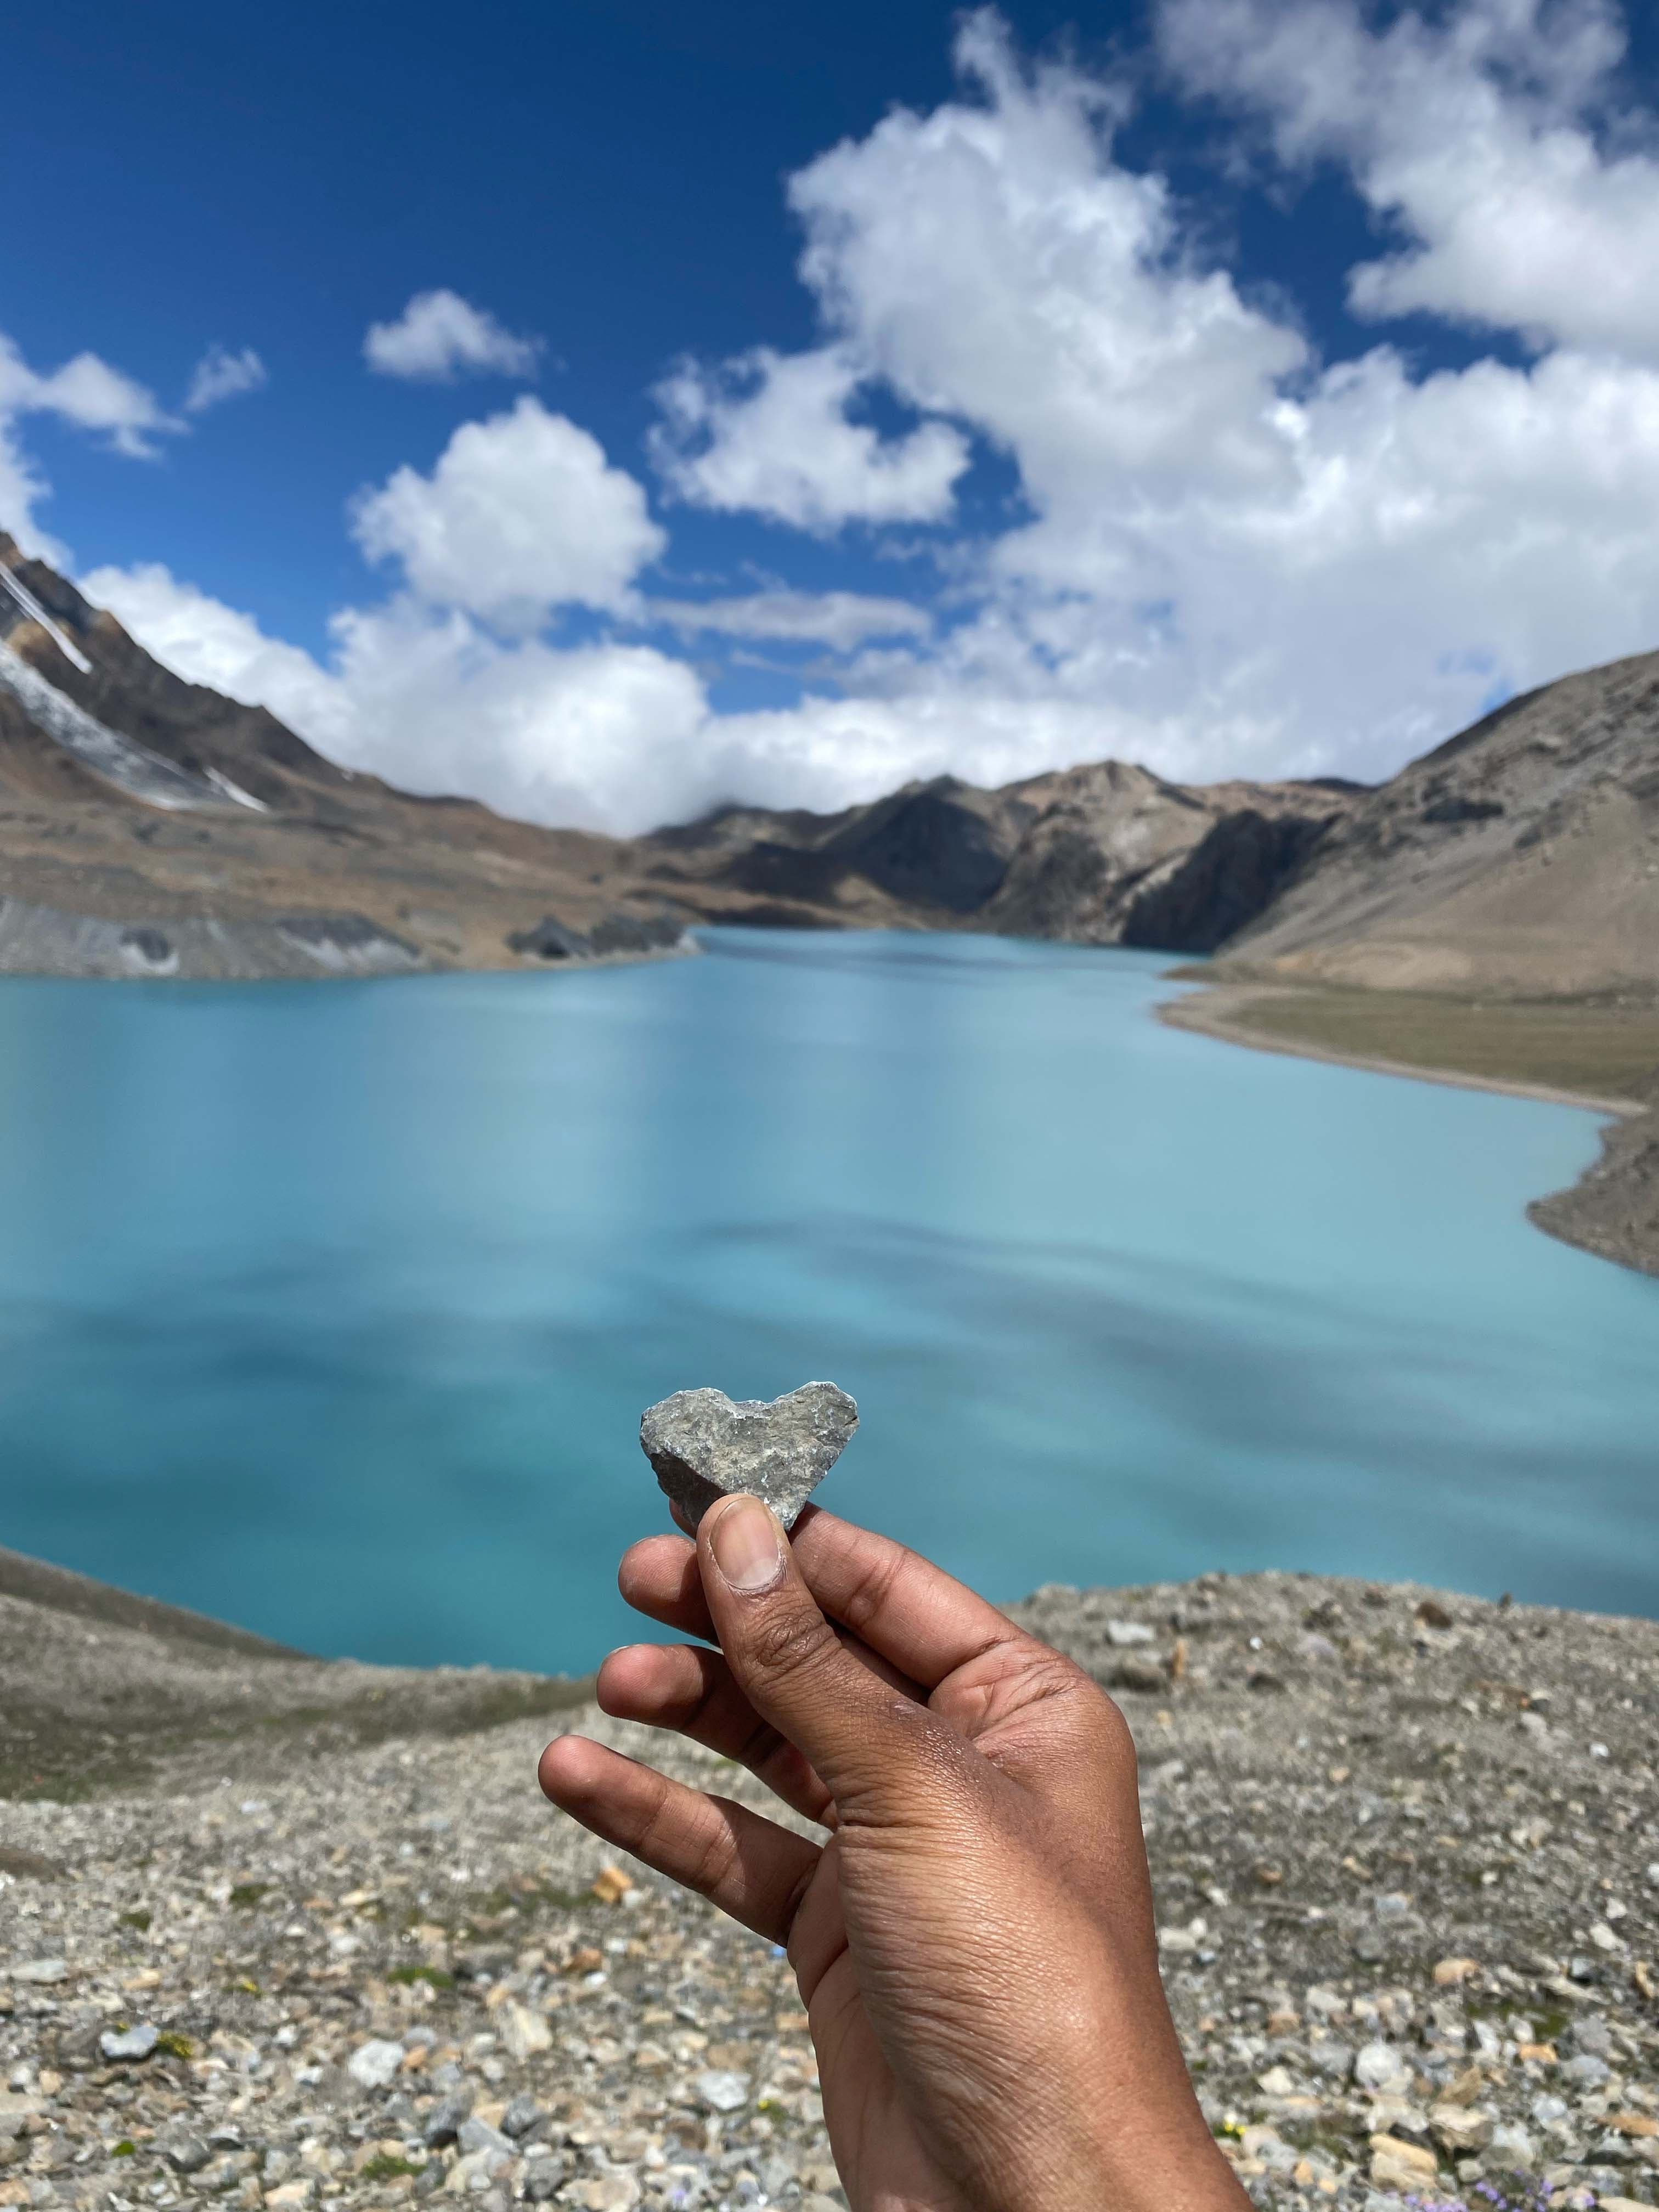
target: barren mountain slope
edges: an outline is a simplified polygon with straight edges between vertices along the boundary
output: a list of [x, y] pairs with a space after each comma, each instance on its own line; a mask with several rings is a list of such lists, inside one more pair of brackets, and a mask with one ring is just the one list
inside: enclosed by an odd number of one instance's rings
[[0, 969], [69, 974], [249, 975], [493, 966], [649, 949], [691, 918], [801, 926], [953, 927], [1207, 951], [1256, 914], [1353, 800], [1348, 786], [1235, 784], [1188, 790], [1118, 763], [1076, 768], [988, 792], [944, 777], [833, 816], [726, 807], [702, 822], [633, 842], [514, 823], [464, 799], [417, 798], [331, 764], [268, 713], [178, 679], [52, 570], [0, 539]]
[[648, 872], [693, 907], [715, 891], [742, 891], [765, 903], [765, 920], [809, 922], [828, 913], [851, 925], [898, 921], [934, 928], [963, 927], [1079, 942], [1209, 951], [1257, 913], [1352, 803], [1356, 787], [1334, 782], [1177, 787], [1139, 767], [1107, 761], [1048, 774], [990, 791], [943, 776], [832, 816], [731, 808], [643, 841], [654, 854]]
[[647, 949], [693, 918], [789, 925], [956, 928], [1228, 955], [1251, 973], [1371, 988], [1543, 996], [1659, 990], [1659, 653], [1575, 676], [1507, 706], [1374, 791], [1335, 781], [1182, 787], [1120, 762], [1088, 763], [987, 791], [944, 776], [833, 815], [726, 807], [695, 823], [630, 842], [508, 822], [465, 799], [416, 798], [332, 765], [270, 714], [176, 678], [59, 577], [0, 537], [0, 583], [15, 575], [45, 620], [0, 589], [0, 968], [71, 973], [262, 975], [492, 966]]
[[676, 938], [685, 915], [665, 917], [663, 896], [641, 883], [631, 847], [611, 839], [512, 823], [468, 800], [416, 798], [330, 763], [270, 714], [176, 678], [44, 563], [23, 561], [11, 541], [0, 535], [0, 559], [88, 668], [81, 669], [9, 591], [0, 599], [0, 969], [99, 975], [296, 975], [515, 964], [520, 957], [634, 951]]
[[1659, 653], [1648, 653], [1567, 678], [1506, 705], [1365, 796], [1326, 837], [1299, 877], [1229, 949], [1230, 964], [1247, 963], [1251, 972], [1387, 989], [1479, 991], [1516, 996], [1626, 993], [1650, 999], [1659, 987]]

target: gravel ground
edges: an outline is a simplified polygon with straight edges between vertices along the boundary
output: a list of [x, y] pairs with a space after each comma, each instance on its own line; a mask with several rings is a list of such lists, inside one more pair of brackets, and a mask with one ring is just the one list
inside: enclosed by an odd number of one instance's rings
[[[62, 1759], [0, 1802], [0, 2206], [165, 2207], [215, 2196], [247, 2211], [456, 2196], [498, 2212], [517, 2199], [611, 2212], [642, 2208], [840, 2204], [805, 2023], [786, 1964], [767, 1946], [599, 1846], [538, 1798], [534, 1760], [550, 1729], [570, 1725], [637, 1751], [645, 1739], [548, 1685], [545, 1717], [523, 1717], [523, 1677], [383, 1675], [208, 1638], [164, 1611], [123, 1626], [64, 1577], [32, 1597], [0, 1594], [0, 1712], [22, 1700], [39, 1739], [52, 1676], [77, 1636], [131, 1701], [153, 1661], [170, 1683], [167, 1729], [145, 1741], [137, 1780], [118, 1739], [71, 1785]], [[1136, 1732], [1169, 1990], [1206, 2113], [1258, 2204], [1344, 2207], [1659, 2204], [1659, 1811], [1654, 1772], [1659, 1625], [1492, 1604], [1412, 1588], [1271, 1574], [1111, 1592], [1045, 1589], [1018, 1611], [1113, 1688]], [[749, 1777], [696, 1747], [651, 1747], [685, 1777], [761, 1802]], [[192, 1739], [182, 1650], [211, 1672], [211, 1730]], [[94, 1741], [97, 1698], [80, 1681], [70, 1733]]]

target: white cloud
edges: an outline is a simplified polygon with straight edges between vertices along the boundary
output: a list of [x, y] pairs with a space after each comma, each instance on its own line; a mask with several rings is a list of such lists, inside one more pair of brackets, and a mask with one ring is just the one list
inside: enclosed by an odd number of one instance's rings
[[691, 503], [726, 511], [746, 509], [805, 530], [832, 531], [848, 522], [939, 521], [951, 512], [954, 484], [969, 464], [969, 449], [963, 435], [950, 424], [927, 421], [898, 439], [884, 440], [870, 424], [850, 421], [847, 412], [866, 376], [848, 350], [832, 347], [788, 357], [763, 347], [715, 372], [686, 363], [661, 385], [658, 395], [665, 419], [653, 442], [653, 457], [674, 491]]
[[13, 536], [27, 552], [49, 558], [63, 558], [63, 549], [40, 528], [34, 516], [34, 507], [48, 494], [49, 485], [18, 442], [12, 419], [0, 404], [0, 529]]
[[1371, 211], [1406, 234], [1411, 242], [1350, 272], [1351, 301], [1361, 314], [1384, 317], [1418, 312], [1522, 332], [1536, 345], [1570, 344], [1659, 361], [1659, 172], [1653, 118], [1620, 112], [1615, 75], [1626, 47], [1622, 21], [1605, 0], [1469, 0], [1434, 22], [1408, 10], [1376, 33], [1349, 0], [1166, 0], [1160, 23], [1165, 58], [1186, 85], [1266, 118], [1279, 158], [1294, 167], [1327, 157], [1345, 163]]
[[186, 679], [245, 701], [263, 704], [331, 757], [344, 757], [352, 743], [356, 716], [340, 684], [301, 648], [265, 635], [252, 615], [236, 611], [173, 574], [162, 563], [145, 563], [126, 570], [111, 564], [97, 568], [77, 579], [88, 599], [109, 610], [147, 650]]
[[84, 429], [104, 434], [117, 450], [133, 458], [154, 458], [155, 436], [181, 427], [161, 410], [151, 392], [90, 352], [82, 352], [47, 375], [31, 370], [13, 343], [0, 333], [0, 415], [15, 416], [30, 412], [47, 412]]
[[249, 346], [234, 354], [216, 342], [208, 349], [194, 369], [184, 404], [186, 412], [199, 413], [228, 399], [260, 388], [268, 381], [268, 374], [258, 354]]
[[403, 594], [379, 609], [345, 609], [335, 617], [329, 665], [264, 634], [252, 617], [226, 605], [155, 564], [129, 570], [102, 567], [80, 580], [88, 597], [112, 611], [131, 635], [183, 678], [265, 706], [333, 759], [420, 792], [465, 792], [525, 819], [640, 830], [707, 803], [707, 769], [700, 749], [708, 709], [701, 682], [685, 664], [643, 646], [608, 643], [562, 649], [535, 640], [503, 642], [458, 609], [434, 609]]
[[449, 289], [437, 289], [414, 295], [395, 322], [372, 324], [364, 340], [364, 356], [370, 368], [381, 374], [412, 380], [450, 380], [462, 374], [498, 374], [514, 377], [534, 376], [543, 341], [509, 333], [489, 311], [479, 309]]
[[844, 653], [874, 636], [926, 636], [933, 627], [929, 613], [909, 601], [841, 591], [812, 593], [775, 588], [746, 595], [696, 602], [655, 599], [647, 604], [647, 617], [688, 636], [713, 634], [773, 641], [815, 643]]
[[[1428, 29], [1368, 31], [1349, 0], [1170, 0], [1170, 52], [1193, 50], [1206, 26], [1291, 157], [1338, 159], [1407, 241], [1358, 286], [1439, 287], [1437, 313], [1529, 331], [1542, 350], [1526, 368], [1492, 359], [1427, 375], [1388, 344], [1322, 361], [1294, 319], [1219, 267], [1164, 180], [1118, 158], [1119, 88], [1068, 63], [1024, 67], [994, 16], [971, 17], [958, 41], [963, 91], [926, 115], [900, 111], [811, 164], [790, 185], [823, 342], [794, 356], [757, 349], [739, 371], [684, 368], [670, 384], [663, 464], [684, 497], [823, 533], [846, 521], [945, 516], [971, 439], [1001, 459], [1019, 495], [994, 535], [949, 541], [951, 587], [932, 626], [875, 614], [866, 596], [767, 590], [700, 607], [639, 600], [636, 579], [663, 545], [640, 488], [584, 432], [534, 403], [459, 431], [430, 476], [401, 469], [356, 510], [366, 550], [402, 562], [408, 586], [384, 608], [343, 612], [328, 667], [276, 659], [246, 617], [143, 616], [179, 654], [243, 653], [247, 685], [340, 757], [425, 787], [474, 790], [510, 811], [634, 830], [728, 798], [833, 807], [942, 769], [994, 781], [1116, 752], [1178, 776], [1386, 771], [1475, 715], [1490, 697], [1659, 641], [1659, 379], [1642, 304], [1659, 298], [1659, 234], [1632, 209], [1616, 276], [1605, 262], [1603, 179], [1638, 158], [1652, 118], [1624, 117], [1616, 149], [1591, 129], [1608, 84], [1610, 16], [1580, 0], [1453, 0]], [[528, 633], [568, 604], [678, 625], [689, 636], [799, 637], [842, 652], [838, 695], [759, 714], [715, 715], [685, 662], [635, 644], [562, 647]], [[1416, 94], [1464, 100], [1487, 135], [1446, 133], [1447, 163], [1482, 145], [1532, 228], [1498, 228], [1485, 261], [1453, 217], [1476, 182], [1383, 186], [1382, 164], [1407, 173]], [[869, 402], [917, 427], [884, 437], [856, 411]], [[1583, 241], [1577, 289], [1549, 240]], [[1273, 44], [1280, 15], [1299, 27], [1295, 49]]]
[[50, 487], [20, 442], [17, 423], [28, 414], [46, 414], [105, 437], [115, 450], [131, 458], [155, 459], [156, 437], [183, 427], [167, 415], [149, 390], [89, 352], [83, 352], [48, 374], [32, 370], [12, 340], [0, 332], [0, 527], [10, 532], [27, 550], [50, 555], [61, 550], [40, 532], [33, 510]]
[[[963, 758], [989, 757], [972, 731], [1019, 729], [1023, 769], [1119, 746], [1171, 773], [1384, 771], [1478, 711], [1487, 695], [1653, 643], [1659, 623], [1659, 548], [1648, 520], [1659, 491], [1659, 380], [1644, 362], [1562, 348], [1522, 372], [1492, 362], [1420, 380], [1387, 347], [1325, 367], [1289, 317], [1246, 299], [1227, 271], [1206, 262], [1164, 182], [1115, 158], [1115, 89], [1063, 63], [1024, 70], [995, 16], [970, 18], [957, 44], [969, 94], [924, 116], [900, 111], [811, 164], [790, 185], [808, 237], [803, 264], [842, 360], [911, 407], [968, 425], [1014, 464], [1030, 515], [985, 548], [979, 611], [935, 651], [871, 653], [845, 680], [865, 697], [802, 708], [803, 746], [818, 761], [826, 728], [857, 750], [908, 728], [915, 772], [937, 757], [937, 727], [955, 716]], [[1348, 0], [1304, 0], [1292, 43], [1317, 76], [1332, 42], [1352, 53], [1355, 102], [1392, 100], [1383, 40], [1358, 30]], [[1590, 13], [1580, 8], [1528, 82], [1583, 85], [1600, 65]], [[1492, 23], [1532, 24], [1531, 0], [1472, 0], [1449, 15], [1449, 53], [1487, 54]], [[1234, 0], [1191, 0], [1182, 33], [1194, 49], [1210, 27], [1243, 73]], [[1638, 225], [1625, 239], [1626, 294], [1659, 301], [1659, 236]], [[1532, 185], [1547, 198], [1556, 150], [1505, 112], [1509, 137], [1533, 149]], [[1480, 59], [1469, 70], [1525, 119], [1540, 93], [1510, 88]], [[1594, 316], [1600, 264], [1587, 268], [1581, 314]], [[1279, 10], [1247, 9], [1265, 36]], [[780, 504], [767, 485], [755, 502], [769, 516]]]
[[526, 394], [510, 411], [457, 429], [429, 477], [403, 466], [380, 489], [362, 494], [353, 508], [353, 532], [370, 560], [397, 559], [414, 591], [431, 602], [459, 606], [510, 629], [532, 629], [556, 606], [569, 604], [620, 612], [634, 605], [633, 579], [665, 545], [665, 535], [650, 518], [644, 492], [634, 477], [608, 465], [603, 449], [591, 434]]
[[404, 600], [373, 611], [349, 611], [337, 619], [336, 672], [355, 716], [349, 763], [422, 790], [465, 790], [507, 813], [544, 822], [633, 831], [655, 825], [702, 805], [705, 771], [698, 753], [708, 712], [702, 684], [686, 664], [646, 647], [611, 643], [561, 649], [535, 639], [504, 644], [457, 611], [435, 611]]

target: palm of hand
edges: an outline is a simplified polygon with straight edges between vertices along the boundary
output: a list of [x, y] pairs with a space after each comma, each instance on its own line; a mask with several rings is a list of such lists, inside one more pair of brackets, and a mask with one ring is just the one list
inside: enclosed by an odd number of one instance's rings
[[849, 2201], [874, 2209], [902, 2206], [909, 2212], [963, 2212], [966, 2202], [948, 2180], [925, 2142], [886, 2057], [866, 2004], [845, 1941], [838, 1850], [828, 1847], [799, 1908], [803, 1919], [822, 1923], [832, 1941], [840, 1936], [839, 1953], [810, 1995], [803, 1989], [819, 2063], [825, 2122], [839, 2170], [848, 2178]]

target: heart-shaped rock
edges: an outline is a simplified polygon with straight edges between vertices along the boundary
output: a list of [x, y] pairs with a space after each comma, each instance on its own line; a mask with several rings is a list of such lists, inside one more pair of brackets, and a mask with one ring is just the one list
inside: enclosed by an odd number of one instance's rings
[[772, 1401], [733, 1401], [720, 1390], [708, 1387], [680, 1391], [647, 1408], [641, 1419], [641, 1444], [683, 1525], [693, 1529], [715, 1499], [742, 1491], [761, 1497], [789, 1529], [817, 1485], [833, 1465], [859, 1424], [855, 1401], [832, 1382], [815, 1380]]

